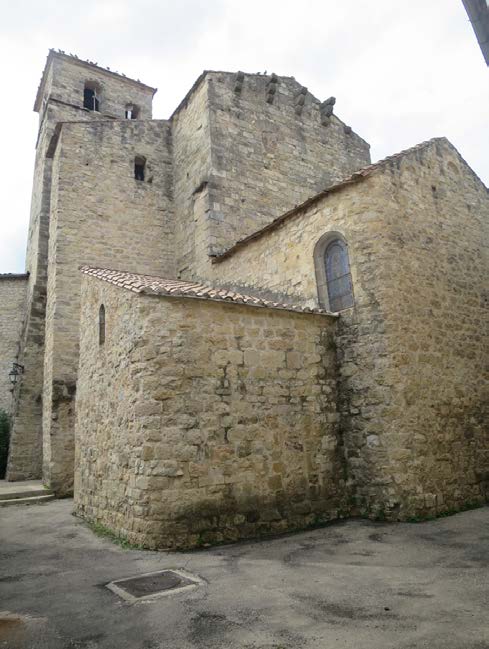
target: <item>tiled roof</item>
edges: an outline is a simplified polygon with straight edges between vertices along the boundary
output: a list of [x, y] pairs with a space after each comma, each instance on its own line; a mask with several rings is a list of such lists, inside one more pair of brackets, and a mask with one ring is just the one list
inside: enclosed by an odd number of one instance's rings
[[216, 263], [232, 255], [236, 250], [252, 240], [260, 237], [266, 232], [275, 228], [291, 217], [301, 212], [317, 202], [324, 197], [349, 185], [353, 184], [362, 180], [376, 171], [400, 159], [409, 154], [422, 150], [435, 143], [442, 142], [451, 146], [450, 142], [444, 137], [438, 137], [429, 140], [397, 153], [360, 169], [341, 181], [321, 191], [295, 207], [281, 215], [259, 230], [244, 238], [238, 241], [231, 247], [222, 253], [214, 257], [212, 261]]
[[192, 298], [226, 302], [251, 306], [286, 310], [302, 313], [334, 315], [322, 309], [275, 301], [248, 295], [222, 288], [215, 288], [198, 283], [147, 275], [137, 274], [128, 272], [95, 267], [85, 265], [80, 268], [82, 273], [136, 293], [159, 296]]

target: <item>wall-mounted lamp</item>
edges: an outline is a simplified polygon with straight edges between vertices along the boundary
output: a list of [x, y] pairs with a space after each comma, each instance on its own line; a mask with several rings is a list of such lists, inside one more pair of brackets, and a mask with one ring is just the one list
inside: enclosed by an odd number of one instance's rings
[[13, 386], [17, 383], [18, 377], [24, 373], [24, 366], [14, 362], [11, 370], [9, 373], [9, 379]]

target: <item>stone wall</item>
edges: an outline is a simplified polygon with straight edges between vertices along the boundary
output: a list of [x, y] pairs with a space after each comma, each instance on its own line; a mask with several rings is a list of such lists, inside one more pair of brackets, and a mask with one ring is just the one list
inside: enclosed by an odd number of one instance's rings
[[[15, 480], [41, 477], [42, 447], [42, 405], [45, 326], [50, 212], [51, 208], [52, 160], [59, 131], [58, 123], [68, 121], [97, 121], [124, 117], [125, 106], [130, 101], [141, 107], [140, 118], [150, 118], [153, 89], [129, 79], [89, 65], [82, 61], [51, 51], [33, 109], [39, 113], [39, 130], [36, 145], [36, 152], [26, 258], [26, 269], [29, 273], [24, 323], [20, 339], [19, 361], [26, 367], [22, 383], [15, 392], [14, 415], [7, 475], [8, 479]], [[83, 109], [83, 90], [85, 81], [96, 81], [101, 89], [100, 113]]]
[[[164, 121], [126, 121], [113, 122], [68, 123], [63, 125], [54, 160], [49, 259], [43, 402], [43, 476], [58, 493], [67, 493], [72, 489], [74, 448], [73, 423], [74, 398], [78, 361], [80, 264], [90, 264], [158, 275], [175, 276], [171, 194], [172, 183], [171, 164], [171, 146], [168, 123]], [[137, 154], [147, 159], [144, 182], [134, 179], [134, 159]]]
[[[230, 247], [238, 240], [252, 233], [295, 205], [370, 162], [369, 145], [332, 114], [327, 124], [321, 116], [320, 102], [309, 93], [301, 95], [302, 86], [290, 77], [277, 77], [272, 104], [267, 101], [267, 89], [270, 85], [271, 76], [245, 74], [237, 92], [237, 74], [223, 72], [205, 72], [171, 119], [174, 144], [175, 192], [178, 263], [177, 270], [181, 278], [203, 277], [207, 273], [209, 257]], [[298, 97], [304, 97], [304, 106], [298, 111]]]
[[27, 276], [23, 275], [10, 275], [0, 274], [0, 408], [10, 414], [12, 409], [12, 400], [11, 385], [8, 374], [12, 368], [12, 363], [18, 359], [18, 352], [22, 323], [24, 316], [26, 294]]
[[[140, 119], [151, 119], [153, 90], [145, 85], [87, 64], [80, 60], [51, 51], [47, 63], [34, 108], [39, 114], [39, 131], [36, 146], [36, 156], [26, 266], [35, 284], [45, 282], [47, 265], [47, 242], [49, 230], [49, 206], [51, 187], [51, 161], [53, 153], [53, 137], [57, 131], [57, 124], [66, 121], [95, 121], [107, 119], [124, 118], [125, 106], [129, 103], [137, 104], [141, 108]], [[100, 112], [91, 111], [83, 107], [83, 89], [86, 81], [95, 81], [101, 88]]]
[[382, 229], [383, 214], [392, 209], [391, 200], [385, 194], [385, 188], [380, 173], [358, 183], [345, 186], [315, 201], [304, 209], [299, 210], [281, 223], [257, 237], [235, 248], [231, 254], [216, 259], [207, 268], [205, 280], [213, 284], [242, 287], [246, 291], [258, 290], [287, 296], [295, 302], [310, 306], [319, 306], [317, 282], [315, 272], [314, 253], [317, 242], [325, 234], [332, 231], [341, 233], [347, 241], [353, 278], [356, 305], [369, 304], [372, 289], [370, 272], [366, 275], [362, 266], [368, 258], [372, 261], [372, 270], [376, 269], [376, 284], [381, 279], [377, 276], [383, 269], [378, 257], [382, 246], [382, 240], [379, 235]]
[[18, 362], [24, 366], [24, 372], [22, 379], [14, 392], [13, 419], [6, 476], [7, 480], [17, 480], [40, 479], [42, 474], [42, 393], [44, 346], [44, 332], [46, 293], [45, 285], [35, 283], [29, 278], [27, 289], [27, 296], [19, 349]]
[[86, 112], [91, 112], [83, 108], [85, 82], [92, 82], [98, 85], [99, 111], [102, 116], [124, 119], [126, 105], [132, 104], [140, 108], [139, 119], [152, 119], [152, 100], [155, 89], [134, 80], [101, 68], [93, 66], [82, 60], [52, 52], [49, 55], [40, 94], [37, 99], [35, 109], [39, 111], [41, 121], [43, 117], [43, 111], [48, 102], [59, 103], [79, 108]]
[[214, 265], [209, 280], [225, 285], [249, 287], [289, 295], [305, 304], [318, 305], [313, 249], [321, 236], [330, 231], [342, 233], [348, 244], [356, 307], [342, 313], [336, 337], [340, 370], [340, 408], [350, 476], [356, 486], [357, 512], [396, 518], [433, 514], [487, 499], [489, 474], [488, 379], [489, 322], [487, 278], [489, 274], [489, 208], [487, 190], [447, 141], [441, 138], [384, 163], [371, 175], [325, 196]]
[[[92, 521], [100, 522], [132, 542], [152, 547], [183, 548], [297, 529], [343, 516], [349, 505], [336, 407], [336, 372], [333, 342], [334, 318], [194, 299], [148, 297], [134, 294], [92, 278], [83, 278], [80, 366], [77, 387], [76, 426], [77, 450], [75, 492], [76, 513]], [[106, 341], [101, 346], [98, 340], [98, 314], [101, 303], [106, 309]]]
[[208, 259], [210, 241], [208, 216], [210, 208], [209, 183], [212, 166], [207, 81], [204, 79], [191, 94], [187, 101], [183, 103], [171, 118], [173, 148], [174, 196], [175, 214], [175, 244], [176, 270], [179, 277], [188, 277], [195, 263], [196, 258]]
[[[4, 357], [6, 366], [2, 370], [2, 379], [7, 381], [8, 377], [4, 373], [14, 360], [24, 366], [24, 372], [19, 378], [11, 397], [9, 409], [14, 417], [11, 433], [6, 478], [12, 480], [39, 479], [41, 475], [42, 452], [41, 447], [41, 413], [42, 357], [42, 334], [44, 327], [44, 295], [32, 278], [25, 276], [23, 280], [15, 280], [14, 295], [10, 295], [10, 314], [7, 301], [8, 323], [4, 324], [6, 330], [10, 329], [7, 357]], [[2, 342], [4, 327], [2, 326]]]
[[213, 72], [208, 75], [213, 170], [211, 215], [211, 253], [222, 252], [240, 239], [256, 231], [284, 212], [362, 167], [370, 163], [369, 145], [333, 114], [327, 119], [321, 116], [321, 102], [291, 77], [245, 74], [240, 85], [236, 74]]
[[[25, 320], [19, 357], [26, 368], [22, 389], [17, 393], [9, 477], [38, 477], [41, 466], [32, 467], [18, 456], [17, 448], [39, 447], [43, 424], [46, 432], [44, 445], [46, 481], [53, 480], [51, 439], [51, 427], [69, 428], [77, 360], [71, 344], [58, 355], [64, 358], [59, 372], [53, 369], [56, 342], [52, 327], [53, 313], [76, 312], [77, 300], [69, 305], [72, 288], [62, 260], [57, 271], [57, 260], [71, 255], [71, 273], [81, 261], [187, 278], [209, 275], [209, 257], [320, 188], [368, 162], [368, 145], [345, 127], [334, 115], [324, 123], [318, 101], [291, 78], [278, 77], [273, 102], [267, 102], [269, 77], [245, 74], [240, 92], [235, 92], [235, 74], [204, 72], [168, 122], [150, 120], [153, 88], [62, 53], [50, 52], [35, 104], [40, 117], [26, 263], [30, 275]], [[86, 80], [99, 85], [100, 113], [83, 108], [83, 88]], [[147, 157], [147, 183], [134, 192], [133, 166], [135, 154]], [[71, 161], [60, 166], [58, 140], [68, 141], [68, 122], [73, 123]], [[59, 314], [58, 323], [62, 335], [74, 340], [75, 320], [71, 314], [65, 324]], [[127, 103], [139, 105], [141, 122], [122, 120]], [[62, 466], [72, 453], [72, 445], [58, 433]], [[46, 316], [48, 253], [51, 257], [50, 308]], [[52, 400], [63, 402], [66, 415], [52, 413]], [[83, 225], [78, 232], [76, 220], [81, 213]], [[93, 224], [85, 213], [98, 216]], [[67, 214], [67, 228], [60, 225]], [[48, 238], [57, 231], [54, 241]]]
[[[170, 546], [181, 532], [187, 544], [235, 538], [304, 524], [338, 511], [399, 518], [437, 513], [487, 499], [489, 480], [488, 382], [487, 365], [488, 336], [489, 212], [487, 191], [448, 142], [441, 138], [392, 158], [293, 212], [288, 218], [219, 258], [214, 256], [369, 161], [368, 145], [333, 115], [325, 117], [324, 106], [291, 77], [204, 72], [169, 121], [121, 121], [126, 103], [136, 103], [149, 118], [153, 89], [62, 55], [51, 54], [36, 104], [40, 120], [27, 259], [26, 309], [18, 359], [27, 369], [17, 391], [8, 478], [19, 479], [40, 475], [41, 411], [44, 429], [44, 477], [60, 495], [70, 493], [73, 473], [73, 406], [78, 364], [80, 266], [84, 263], [170, 277], [198, 278], [215, 285], [244, 288], [250, 293], [281, 295], [310, 307], [319, 304], [314, 260], [316, 243], [326, 233], [339, 232], [348, 243], [356, 306], [342, 313], [335, 331], [339, 391], [333, 395], [331, 353], [324, 339], [334, 334], [328, 319], [198, 302], [122, 297], [108, 291], [106, 296], [121, 322], [111, 321], [121, 349], [106, 346], [111, 372], [120, 372], [131, 396], [127, 404], [108, 403], [102, 392], [96, 393], [122, 433], [128, 420], [138, 442], [136, 464], [124, 464], [123, 439], [116, 439], [117, 453], [128, 479], [114, 469], [99, 499], [92, 489], [90, 475], [101, 476], [104, 460], [84, 456], [81, 479], [88, 498], [79, 505], [88, 517], [101, 520], [135, 540]], [[273, 469], [276, 435], [293, 440], [312, 431], [313, 443], [301, 449], [304, 472], [316, 464], [319, 421], [327, 422], [327, 467], [341, 468], [339, 439], [344, 439], [349, 486], [354, 486], [354, 506], [345, 507], [350, 493], [325, 470], [323, 497], [316, 502], [312, 487], [294, 510], [283, 500], [290, 483], [299, 494], [300, 471], [293, 455], [285, 468]], [[270, 520], [217, 518], [216, 511], [245, 509], [244, 489], [251, 489], [251, 476], [259, 475], [264, 490], [252, 494]], [[101, 85], [101, 112], [93, 113], [80, 106], [86, 79]], [[184, 444], [170, 467], [163, 463], [179, 435], [195, 435], [202, 422], [211, 439]], [[298, 351], [300, 364], [317, 357], [310, 374], [300, 368], [274, 365], [278, 357]], [[187, 522], [196, 496], [209, 514], [193, 530]], [[164, 522], [170, 536], [162, 538], [161, 490], [170, 498], [165, 504], [181, 521]], [[134, 180], [134, 156], [147, 157], [145, 183]], [[106, 369], [98, 355], [91, 375], [87, 358], [81, 362], [86, 376], [101, 377]], [[195, 408], [210, 408], [186, 419], [178, 409], [187, 406], [186, 394]], [[256, 421], [240, 420], [241, 404], [257, 409]], [[228, 478], [235, 470], [248, 476], [241, 487]], [[265, 422], [261, 448], [251, 438]], [[95, 330], [81, 331], [89, 350]], [[207, 354], [211, 375], [202, 370], [201, 354]], [[173, 398], [160, 400], [166, 380]], [[297, 423], [294, 433], [278, 410]], [[188, 497], [189, 509], [170, 509]], [[274, 492], [269, 481], [276, 477], [283, 487]], [[308, 486], [317, 484], [317, 474], [307, 473]], [[151, 341], [156, 336], [160, 346], [153, 357]], [[87, 437], [96, 458], [98, 440]], [[160, 351], [172, 364], [160, 367]], [[303, 350], [297, 330], [310, 342]], [[124, 501], [131, 502], [131, 528]], [[157, 421], [160, 438], [151, 439]], [[99, 297], [87, 288], [89, 302]], [[250, 345], [246, 362], [243, 341]], [[202, 405], [195, 395], [207, 395]]]
[[42, 397], [47, 268], [52, 160], [46, 156], [55, 128], [54, 119], [65, 115], [62, 109], [45, 106], [45, 119], [41, 122], [37, 141], [26, 255], [26, 269], [29, 275], [22, 332], [20, 338], [19, 361], [25, 368], [21, 383], [14, 394], [13, 417], [7, 473], [7, 479], [12, 480], [40, 479], [42, 468]]

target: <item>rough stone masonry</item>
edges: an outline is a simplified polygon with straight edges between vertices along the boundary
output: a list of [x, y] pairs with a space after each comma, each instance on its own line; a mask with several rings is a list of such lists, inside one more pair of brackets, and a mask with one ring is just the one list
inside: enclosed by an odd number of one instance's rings
[[26, 288], [28, 276], [23, 274], [0, 274], [0, 326], [1, 330], [0, 343], [0, 408], [10, 414], [12, 407], [12, 388], [9, 378], [9, 373], [12, 367], [12, 363], [17, 358], [26, 293]]
[[436, 138], [371, 166], [368, 144], [335, 114], [335, 97], [320, 101], [291, 76], [204, 71], [168, 120], [152, 120], [153, 87], [53, 49], [49, 54], [35, 103], [40, 119], [25, 277], [0, 280], [2, 335], [0, 358], [4, 374], [14, 360], [25, 367], [11, 402], [5, 378], [0, 381], [2, 403], [11, 403], [13, 426], [8, 479], [40, 477], [60, 496], [75, 492], [77, 511], [142, 544], [180, 547], [282, 531], [353, 514], [394, 519], [438, 513], [487, 500], [489, 480], [488, 371], [489, 327], [489, 202], [486, 188], [446, 138]]

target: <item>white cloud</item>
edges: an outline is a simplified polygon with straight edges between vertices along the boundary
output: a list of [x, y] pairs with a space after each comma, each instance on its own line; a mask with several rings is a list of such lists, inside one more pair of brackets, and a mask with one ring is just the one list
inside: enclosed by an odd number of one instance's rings
[[336, 95], [338, 115], [371, 143], [373, 160], [438, 135], [447, 135], [482, 179], [489, 183], [489, 155], [487, 117], [489, 102], [488, 71], [460, 0], [411, 0], [407, 2], [352, 0], [246, 0], [172, 0], [122, 0], [52, 1], [20, 0], [3, 8], [0, 29], [0, 62], [2, 86], [0, 109], [0, 138], [3, 154], [0, 159], [0, 272], [23, 271], [37, 122], [32, 105], [49, 46], [59, 48], [111, 67], [159, 88], [154, 105], [155, 117], [168, 117], [203, 69], [218, 69], [274, 72], [294, 76], [320, 99]]

